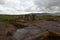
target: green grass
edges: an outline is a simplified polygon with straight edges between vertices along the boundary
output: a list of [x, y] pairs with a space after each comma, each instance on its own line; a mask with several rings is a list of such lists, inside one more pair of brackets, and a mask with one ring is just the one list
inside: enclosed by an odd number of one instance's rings
[[51, 19], [58, 18], [55, 16], [40, 16], [39, 18], [43, 20]]
[[0, 22], [2, 22], [9, 23], [14, 21], [14, 19], [15, 21], [17, 17], [18, 19], [18, 16], [12, 16], [4, 15], [0, 15]]
[[[0, 22], [10, 23], [15, 21], [19, 19], [22, 19], [23, 17], [24, 16], [13, 15], [9, 16], [11, 15], [0, 15]], [[60, 18], [60, 16], [39, 16], [37, 17], [41, 20], [53, 19], [56, 18]]]

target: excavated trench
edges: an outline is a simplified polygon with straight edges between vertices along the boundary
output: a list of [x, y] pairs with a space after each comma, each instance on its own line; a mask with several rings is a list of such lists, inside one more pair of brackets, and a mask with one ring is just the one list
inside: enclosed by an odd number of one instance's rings
[[34, 40], [60, 40], [60, 36], [57, 34], [50, 32], [48, 32], [49, 35], [44, 34], [47, 36], [43, 36], [45, 35], [35, 38]]
[[60, 40], [60, 36], [54, 33], [50, 32], [49, 31], [49, 35], [42, 40]]

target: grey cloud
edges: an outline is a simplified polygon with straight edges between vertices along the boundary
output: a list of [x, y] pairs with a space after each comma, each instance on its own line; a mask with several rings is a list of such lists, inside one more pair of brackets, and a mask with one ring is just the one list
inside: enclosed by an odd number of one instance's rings
[[[43, 12], [54, 12], [58, 11], [56, 12], [60, 11], [60, 0], [35, 0], [33, 1], [35, 6], [38, 6], [34, 9], [36, 10], [30, 9], [33, 7], [31, 7], [25, 10], [28, 12], [37, 12], [35, 11], [40, 12], [38, 11]], [[39, 9], [38, 10], [38, 8], [39, 8]]]
[[5, 4], [5, 0], [0, 0], [0, 4]]
[[43, 6], [49, 7], [47, 8], [54, 6], [60, 6], [60, 0], [35, 0], [34, 3], [40, 7]]

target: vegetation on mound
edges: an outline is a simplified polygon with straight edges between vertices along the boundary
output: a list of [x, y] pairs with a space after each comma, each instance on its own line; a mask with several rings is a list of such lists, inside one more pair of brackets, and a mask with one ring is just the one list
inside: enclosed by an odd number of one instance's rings
[[59, 23], [60, 18], [59, 20], [60, 16], [51, 16], [47, 15], [43, 16], [31, 15], [33, 16], [29, 15], [0, 15], [0, 22], [4, 22], [8, 24], [19, 22], [29, 22], [37, 20], [41, 21], [39, 20], [41, 20], [54, 21], [58, 21]]

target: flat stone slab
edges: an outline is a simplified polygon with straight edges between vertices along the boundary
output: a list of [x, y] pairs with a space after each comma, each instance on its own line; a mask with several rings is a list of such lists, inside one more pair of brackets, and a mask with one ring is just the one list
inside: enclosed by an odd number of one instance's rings
[[[33, 21], [35, 22], [27, 23], [21, 23], [21, 24], [29, 26], [28, 27], [21, 29], [17, 29], [13, 36], [14, 37], [18, 40], [23, 40], [35, 38], [42, 35], [43, 34], [47, 32], [60, 33], [60, 26], [59, 25], [60, 23], [52, 21]], [[20, 23], [19, 22], [19, 24], [20, 24]]]

